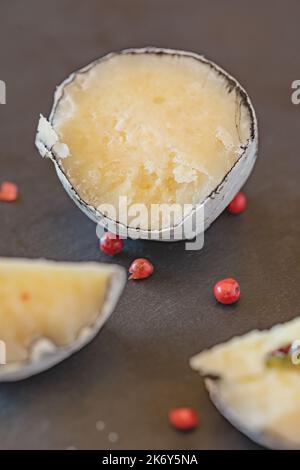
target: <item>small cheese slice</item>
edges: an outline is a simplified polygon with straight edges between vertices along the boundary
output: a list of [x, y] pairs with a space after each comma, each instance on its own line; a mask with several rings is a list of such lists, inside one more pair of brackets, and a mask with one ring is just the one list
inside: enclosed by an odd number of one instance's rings
[[300, 448], [300, 376], [299, 369], [266, 367], [266, 359], [268, 354], [276, 349], [300, 339], [300, 317], [285, 324], [277, 325], [267, 331], [253, 331], [241, 337], [234, 338], [226, 343], [215, 346], [210, 350], [204, 351], [191, 359], [191, 367], [206, 377], [205, 382], [213, 401], [221, 412], [240, 430], [258, 442], [274, 448]]
[[7, 363], [22, 361], [28, 359], [32, 344], [38, 339], [45, 338], [51, 341], [57, 347], [68, 345], [75, 341], [83, 328], [92, 326], [101, 313], [117, 270], [121, 269], [112, 265], [93, 263], [69, 263], [39, 260], [13, 259], [0, 258], [0, 342], [5, 345]]

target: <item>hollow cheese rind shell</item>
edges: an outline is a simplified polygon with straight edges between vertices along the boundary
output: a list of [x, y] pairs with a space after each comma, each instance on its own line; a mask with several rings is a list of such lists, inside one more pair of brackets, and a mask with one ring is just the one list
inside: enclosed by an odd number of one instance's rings
[[147, 239], [152, 239], [163, 241], [194, 238], [196, 223], [204, 212], [204, 231], [208, 228], [217, 217], [222, 213], [229, 203], [246, 182], [253, 168], [257, 157], [258, 133], [256, 115], [248, 95], [237, 80], [213, 62], [196, 53], [153, 47], [146, 47], [139, 49], [129, 49], [116, 53], [109, 54], [95, 61], [83, 68], [73, 73], [63, 82], [56, 89], [53, 106], [50, 114], [48, 132], [49, 138], [54, 131], [51, 124], [57, 106], [64, 92], [64, 87], [74, 80], [77, 74], [85, 73], [101, 61], [106, 60], [117, 54], [167, 54], [191, 57], [210, 66], [227, 80], [230, 87], [234, 87], [241, 96], [249, 111], [251, 132], [251, 136], [246, 145], [241, 151], [237, 161], [221, 182], [209, 196], [200, 204], [195, 205], [186, 217], [176, 226], [159, 230], [149, 230], [127, 227], [122, 224], [107, 217], [94, 207], [86, 203], [80, 196], [67, 177], [59, 161], [48, 146], [43, 134], [38, 132], [36, 140], [36, 144], [42, 156], [50, 157], [54, 164], [59, 178], [67, 193], [84, 213], [95, 222], [110, 230], [125, 237]]

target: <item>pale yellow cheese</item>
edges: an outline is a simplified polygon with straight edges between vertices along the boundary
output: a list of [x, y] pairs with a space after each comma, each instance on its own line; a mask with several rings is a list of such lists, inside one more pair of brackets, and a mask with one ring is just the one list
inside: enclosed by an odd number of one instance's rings
[[[79, 74], [67, 85], [53, 115], [52, 123], [60, 141], [66, 144], [70, 152], [69, 156], [60, 162], [71, 182], [84, 201], [96, 207], [102, 204], [111, 204], [118, 209], [120, 196], [126, 196], [128, 206], [144, 203], [149, 210], [151, 204], [194, 204], [202, 202], [218, 185], [237, 160], [239, 152], [250, 136], [250, 120], [248, 111], [235, 89], [231, 89], [223, 76], [210, 66], [191, 57], [171, 55], [139, 54], [114, 55], [100, 62], [85, 72]], [[157, 225], [150, 228], [161, 228], [158, 221], [152, 222]]]
[[16, 259], [0, 259], [0, 340], [5, 343], [7, 363], [27, 359], [30, 347], [35, 340], [42, 337], [48, 338], [57, 346], [64, 346], [75, 340], [83, 327], [91, 325], [100, 313], [109, 286], [113, 271], [109, 265], [101, 265], [94, 263], [62, 263], [46, 261], [39, 261]]

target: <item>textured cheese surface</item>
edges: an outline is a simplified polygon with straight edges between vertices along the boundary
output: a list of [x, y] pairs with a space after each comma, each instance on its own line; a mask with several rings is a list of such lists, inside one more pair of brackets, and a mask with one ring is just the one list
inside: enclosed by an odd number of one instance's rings
[[300, 446], [300, 376], [299, 369], [268, 368], [265, 363], [267, 355], [274, 350], [296, 340], [300, 340], [300, 317], [285, 324], [277, 325], [268, 331], [254, 331], [239, 338], [235, 338], [230, 341], [203, 352], [191, 359], [191, 364], [193, 368], [200, 371], [204, 375], [216, 375], [221, 378], [214, 382], [208, 381], [208, 389], [211, 382], [214, 391], [212, 398], [230, 419], [250, 434], [256, 434], [263, 433], [271, 439], [275, 439], [281, 441], [282, 446]]
[[74, 341], [83, 327], [91, 325], [99, 314], [102, 306], [112, 273], [112, 268], [94, 263], [62, 263], [43, 261], [0, 259], [0, 340], [5, 341], [7, 363], [26, 359], [32, 342], [41, 337], [47, 337], [58, 346], [63, 346]]
[[[152, 204], [194, 204], [202, 202], [218, 185], [236, 161], [242, 145], [246, 144], [250, 134], [249, 113], [235, 90], [231, 90], [226, 80], [210, 66], [190, 57], [148, 54], [129, 54], [113, 56], [95, 65], [87, 72], [76, 74], [75, 79], [66, 86], [53, 116], [52, 123], [60, 141], [68, 146], [70, 154], [61, 164], [71, 182], [85, 202], [97, 207], [101, 204], [111, 204], [118, 208], [119, 196], [126, 196], [128, 205], [144, 204], [148, 207]], [[143, 228], [150, 226], [146, 221]]]

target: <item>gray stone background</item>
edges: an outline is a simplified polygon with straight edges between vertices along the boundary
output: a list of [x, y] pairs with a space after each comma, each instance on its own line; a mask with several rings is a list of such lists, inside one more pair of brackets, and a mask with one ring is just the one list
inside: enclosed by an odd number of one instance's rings
[[[155, 275], [143, 283], [129, 283], [115, 312], [96, 339], [82, 351], [51, 370], [19, 383], [0, 384], [0, 448], [5, 449], [55, 448], [172, 449], [253, 449], [257, 447], [222, 418], [209, 401], [200, 377], [189, 368], [188, 359], [196, 352], [254, 328], [264, 328], [299, 315], [299, 197], [299, 129], [300, 107], [291, 104], [291, 82], [300, 78], [299, 29], [300, 5], [298, 1], [220, 0], [51, 0], [0, 0], [0, 79], [7, 83], [7, 105], [0, 105], [0, 179], [17, 181], [22, 199], [16, 204], [0, 204], [0, 256], [43, 257], [60, 260], [85, 260], [112, 261], [99, 252], [94, 225], [74, 205], [63, 190], [50, 163], [39, 158], [33, 144], [38, 115], [49, 112], [55, 86], [73, 70], [110, 51], [130, 47], [153, 45], [197, 51], [216, 61], [240, 80], [251, 96], [259, 118], [260, 140], [259, 158], [253, 174], [245, 188], [249, 200], [248, 211], [238, 218], [223, 214], [206, 233], [204, 250], [198, 252], [184, 252], [184, 243], [126, 242], [126, 251], [114, 261], [126, 267], [137, 256], [149, 257], [155, 265]], [[202, 422], [195, 432], [183, 435], [170, 428], [166, 416], [170, 408], [185, 404], [197, 408]], [[212, 296], [212, 287], [218, 279], [234, 275], [241, 283], [242, 297], [238, 304], [230, 308], [217, 305]], [[104, 430], [97, 430], [96, 423], [99, 419], [107, 424]], [[108, 438], [110, 432], [118, 433], [118, 441], [110, 442]]]

